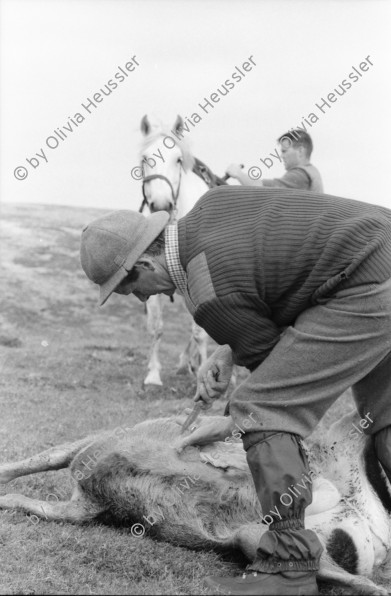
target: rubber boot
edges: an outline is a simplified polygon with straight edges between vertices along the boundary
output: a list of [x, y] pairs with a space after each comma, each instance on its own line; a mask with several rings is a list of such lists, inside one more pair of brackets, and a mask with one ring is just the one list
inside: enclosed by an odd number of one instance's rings
[[299, 437], [288, 433], [253, 432], [243, 435], [244, 448], [247, 452], [247, 458], [263, 513], [263, 522], [269, 526], [269, 531], [263, 534], [258, 547], [255, 559], [249, 566], [246, 574], [239, 578], [225, 578], [209, 577], [206, 582], [208, 586], [225, 593], [265, 595], [284, 594], [318, 594], [316, 578], [320, 557], [323, 549], [316, 534], [304, 527], [304, 510], [312, 501], [312, 481], [307, 458]]
[[265, 574], [257, 572], [248, 572], [237, 578], [231, 577], [224, 578], [216, 577], [210, 577], [206, 579], [206, 585], [217, 593], [238, 595], [273, 596], [316, 596], [319, 594], [316, 580], [316, 572], [288, 572], [273, 574]]

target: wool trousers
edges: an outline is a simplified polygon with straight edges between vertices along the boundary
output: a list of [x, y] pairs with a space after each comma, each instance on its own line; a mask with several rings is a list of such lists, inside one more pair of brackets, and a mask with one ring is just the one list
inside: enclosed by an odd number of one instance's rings
[[311, 488], [302, 497], [293, 500], [290, 506], [282, 507], [281, 496], [310, 472], [301, 444], [301, 439], [307, 437], [314, 429], [327, 410], [342, 393], [351, 386], [359, 414], [363, 419], [368, 413], [371, 424], [363, 431], [375, 437], [375, 447], [381, 463], [391, 473], [391, 392], [391, 279], [384, 282], [347, 287], [322, 300], [299, 315], [294, 324], [283, 331], [280, 340], [268, 356], [234, 392], [230, 401], [230, 414], [238, 426], [245, 417], [247, 426], [243, 441], [258, 496], [265, 514], [277, 506], [280, 515], [263, 536], [252, 569], [268, 572], [291, 570], [317, 569], [322, 548], [315, 534], [304, 527], [304, 512], [312, 499]]

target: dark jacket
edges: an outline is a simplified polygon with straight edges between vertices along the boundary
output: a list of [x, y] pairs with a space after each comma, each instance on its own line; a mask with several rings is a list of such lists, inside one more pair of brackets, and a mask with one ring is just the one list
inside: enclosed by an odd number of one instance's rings
[[252, 369], [263, 361], [277, 342], [284, 327], [292, 324], [300, 313], [336, 292], [352, 285], [383, 282], [391, 276], [391, 211], [385, 208], [338, 197], [298, 190], [271, 189], [241, 186], [225, 186], [207, 192], [187, 215], [178, 222], [180, 260], [188, 275], [188, 285], [194, 319], [218, 344], [229, 344], [233, 351], [235, 362]]

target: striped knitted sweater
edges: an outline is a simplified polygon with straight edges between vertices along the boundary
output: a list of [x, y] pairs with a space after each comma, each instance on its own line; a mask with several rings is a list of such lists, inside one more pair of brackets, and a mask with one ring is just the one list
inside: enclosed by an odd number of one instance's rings
[[229, 344], [233, 352], [235, 362], [252, 370], [264, 360], [278, 340], [283, 328], [292, 324], [300, 313], [341, 289], [360, 284], [383, 282], [391, 276], [391, 211], [385, 208], [347, 199], [304, 191], [237, 186], [215, 188], [206, 193], [189, 213], [178, 222], [179, 252], [181, 263], [187, 274], [191, 310], [195, 320], [219, 344]]

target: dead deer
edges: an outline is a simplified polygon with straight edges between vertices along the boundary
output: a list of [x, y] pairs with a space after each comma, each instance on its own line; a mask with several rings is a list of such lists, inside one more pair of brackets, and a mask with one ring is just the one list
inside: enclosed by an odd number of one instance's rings
[[[22, 461], [0, 465], [0, 482], [3, 486], [21, 476], [69, 467], [74, 486], [71, 500], [57, 502], [29, 498], [20, 494], [6, 494], [0, 497], [0, 508], [21, 510], [42, 518], [79, 524], [90, 521], [104, 512], [117, 522], [130, 526], [133, 535], [145, 535], [194, 549], [212, 548], [221, 551], [241, 550], [250, 561], [254, 558], [259, 539], [268, 528], [268, 514], [261, 511], [240, 441], [213, 443], [204, 447], [188, 447], [179, 454], [177, 449], [181, 428], [173, 417], [143, 421], [132, 428], [121, 428], [89, 436], [76, 442], [55, 447]], [[370, 438], [352, 430], [358, 414], [350, 413], [330, 427], [325, 441], [308, 440], [312, 472], [308, 482], [313, 483], [313, 502], [306, 512], [306, 526], [317, 532], [324, 547], [318, 579], [348, 587], [353, 592], [364, 594], [387, 594], [387, 590], [375, 584], [370, 578], [375, 568], [384, 565], [383, 577], [389, 579], [391, 571], [387, 572], [388, 552], [391, 541], [390, 523], [391, 499], [388, 482], [374, 453]], [[210, 421], [210, 417], [199, 418], [199, 425]], [[222, 423], [224, 417], [214, 416], [216, 424]], [[305, 483], [293, 490], [305, 490]]]

